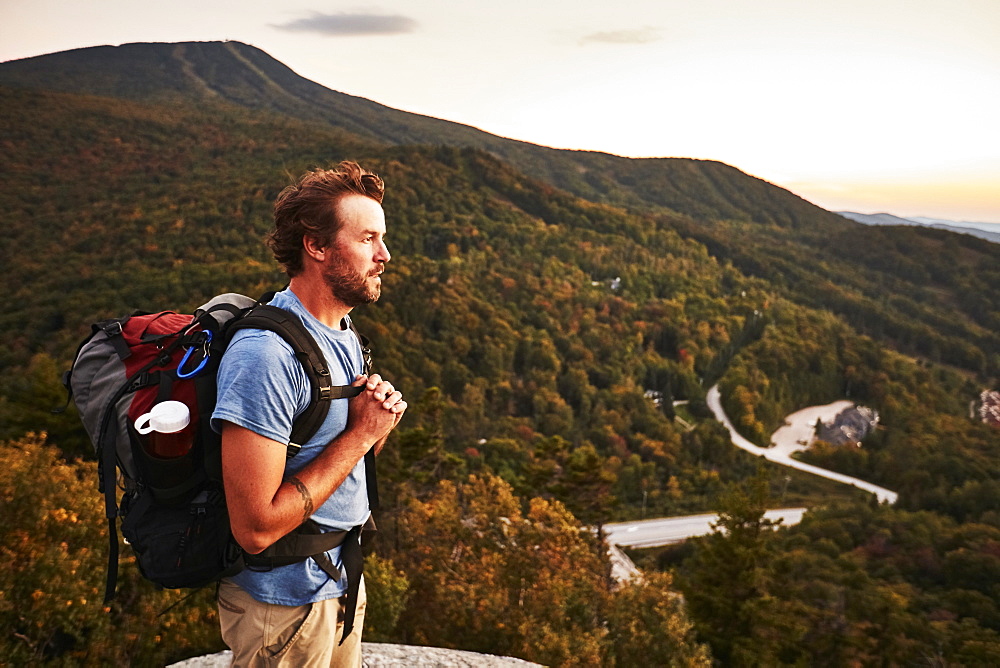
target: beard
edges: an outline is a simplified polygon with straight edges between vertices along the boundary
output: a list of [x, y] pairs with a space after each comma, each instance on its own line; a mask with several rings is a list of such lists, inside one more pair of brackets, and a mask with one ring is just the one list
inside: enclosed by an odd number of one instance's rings
[[354, 270], [341, 260], [337, 260], [323, 268], [323, 277], [334, 298], [350, 308], [376, 302], [380, 296], [380, 282], [369, 283], [369, 279], [378, 275], [378, 269], [364, 275]]

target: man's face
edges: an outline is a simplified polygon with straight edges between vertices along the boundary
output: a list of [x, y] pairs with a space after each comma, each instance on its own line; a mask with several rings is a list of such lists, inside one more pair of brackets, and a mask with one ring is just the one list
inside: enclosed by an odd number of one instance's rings
[[377, 301], [380, 295], [381, 281], [380, 275], [384, 269], [384, 264], [390, 260], [390, 255], [384, 241], [386, 231], [384, 213], [380, 204], [366, 196], [351, 194], [341, 198], [336, 205], [338, 219], [341, 223], [341, 227], [332, 243], [323, 268], [323, 276], [334, 298], [350, 308]]

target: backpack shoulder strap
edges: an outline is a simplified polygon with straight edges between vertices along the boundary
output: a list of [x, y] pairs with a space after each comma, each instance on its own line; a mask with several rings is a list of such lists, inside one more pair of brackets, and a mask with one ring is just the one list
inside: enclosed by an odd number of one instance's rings
[[[294, 421], [287, 453], [288, 458], [295, 456], [304, 444], [316, 433], [328, 414], [331, 400], [358, 396], [365, 386], [332, 386], [330, 372], [321, 350], [298, 316], [284, 309], [266, 304], [259, 304], [229, 326], [228, 336], [240, 329], [265, 329], [279, 334], [292, 348], [309, 378], [311, 387], [311, 405]], [[372, 510], [380, 508], [373, 448], [365, 454], [366, 477], [369, 506]], [[362, 350], [363, 370], [366, 375], [371, 374], [371, 353], [369, 340], [358, 332], [349, 318], [345, 318], [346, 323], [358, 339]]]
[[358, 339], [362, 353], [363, 367], [363, 372], [366, 376], [371, 375], [372, 359], [370, 344], [370, 340], [359, 332], [355, 327], [353, 322], [349, 317], [345, 317], [343, 322], [354, 334]]
[[[364, 457], [366, 469], [366, 482], [370, 510], [377, 510], [380, 506], [377, 484], [377, 479], [374, 448], [369, 448]], [[372, 369], [372, 357], [369, 339], [358, 331], [350, 318], [345, 318], [344, 322], [357, 337], [362, 351], [363, 371], [366, 376], [370, 376]]]
[[310, 380], [311, 394], [309, 407], [294, 421], [289, 447], [289, 456], [296, 454], [302, 445], [316, 433], [328, 414], [331, 400], [356, 396], [361, 393], [363, 388], [349, 385], [335, 386], [331, 384], [331, 373], [321, 350], [298, 316], [284, 309], [264, 304], [254, 307], [248, 314], [234, 321], [229, 328], [229, 335], [241, 329], [261, 329], [274, 332], [289, 344]]

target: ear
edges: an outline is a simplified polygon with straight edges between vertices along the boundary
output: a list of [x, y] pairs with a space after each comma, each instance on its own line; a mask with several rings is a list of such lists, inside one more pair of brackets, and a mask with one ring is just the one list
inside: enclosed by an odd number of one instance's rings
[[303, 235], [303, 249], [306, 255], [316, 261], [324, 261], [328, 250], [324, 242], [318, 238], [310, 235]]

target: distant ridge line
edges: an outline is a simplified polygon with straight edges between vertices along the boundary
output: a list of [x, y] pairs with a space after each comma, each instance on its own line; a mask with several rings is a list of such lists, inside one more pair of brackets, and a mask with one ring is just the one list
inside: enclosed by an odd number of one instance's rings
[[[861, 224], [877, 226], [896, 225], [937, 229], [976, 237], [994, 243], [1000, 243], [1000, 224], [984, 223], [977, 223], [969, 221], [952, 221], [919, 217], [909, 218], [902, 217], [887, 213], [865, 214], [847, 211], [837, 211], [838, 215]], [[976, 226], [987, 226], [996, 227], [995, 231]]]

